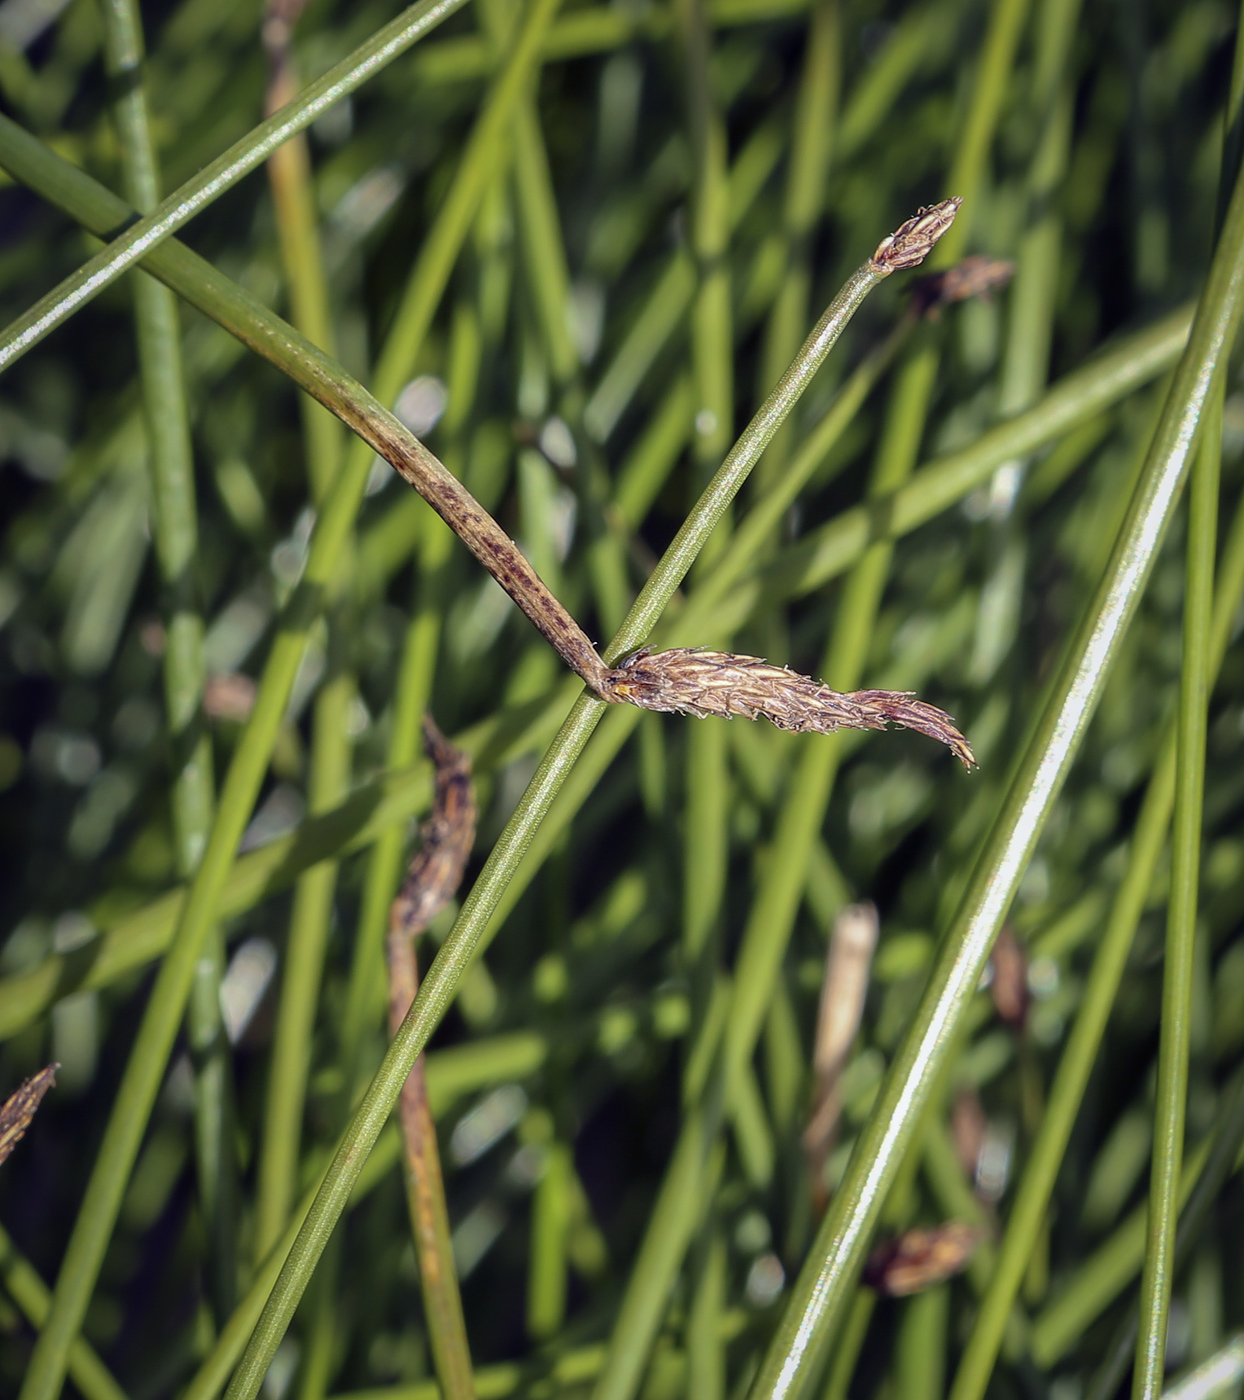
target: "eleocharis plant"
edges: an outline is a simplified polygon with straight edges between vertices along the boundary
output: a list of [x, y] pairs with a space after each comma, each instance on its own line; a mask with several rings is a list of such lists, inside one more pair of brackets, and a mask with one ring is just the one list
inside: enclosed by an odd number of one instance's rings
[[[67, 1377], [92, 1400], [163, 1394], [309, 1400], [594, 1392], [598, 1400], [721, 1400], [750, 1391], [916, 1397], [1064, 1386], [1107, 1400], [1142, 1344], [1141, 1393], [1230, 1355], [1238, 1298], [1243, 987], [1240, 672], [1231, 643], [1244, 566], [1239, 393], [1225, 347], [1238, 283], [1209, 257], [1239, 158], [1238, 77], [1226, 84], [1235, 7], [954, 1], [672, 0], [637, 11], [552, 0], [357, 7], [107, 2], [0, 13], [0, 516], [0, 816], [9, 860], [0, 908], [0, 1096], [53, 1061], [58, 1081], [0, 1172], [0, 1387], [50, 1400]], [[935, 205], [855, 270], [881, 234], [942, 188], [966, 199], [919, 279], [876, 275], [952, 213]], [[1173, 485], [1184, 448], [1220, 472], [1224, 525]], [[867, 909], [866, 943], [834, 960], [817, 1029], [828, 942]], [[449, 810], [469, 761], [478, 834]], [[439, 780], [420, 753], [425, 716], [445, 734]], [[967, 777], [920, 730], [981, 765]], [[790, 399], [765, 401], [793, 359]], [[1006, 940], [980, 964], [1004, 904]]]

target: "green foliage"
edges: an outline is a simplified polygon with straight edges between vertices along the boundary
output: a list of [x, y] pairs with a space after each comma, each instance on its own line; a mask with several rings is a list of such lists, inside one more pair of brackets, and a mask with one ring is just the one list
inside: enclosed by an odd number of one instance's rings
[[[1237, 15], [1226, 0], [1083, 7], [1074, 0], [676, 0], [644, 7], [551, 0], [289, 6], [75, 0], [35, 31], [23, 6], [0, 4], [0, 489], [4, 500], [0, 577], [0, 1090], [56, 1059], [59, 1079], [0, 1178], [0, 1388], [52, 1400], [66, 1379], [88, 1400], [438, 1394], [390, 1108], [425, 1045], [467, 1335], [479, 1397], [1096, 1396], [1160, 1394], [1165, 1374], [1219, 1355], [1242, 1326], [1244, 1050], [1244, 679], [1234, 635], [1244, 588], [1244, 401], [1231, 358], [1244, 280]], [[609, 663], [646, 642], [754, 653], [845, 689], [910, 690], [956, 716], [981, 764], [972, 776], [913, 733], [809, 735], [607, 705], [583, 687], [448, 527], [372, 449], [410, 430], [498, 520]], [[482, 820], [460, 902], [434, 924], [412, 1015], [386, 1047], [384, 926], [430, 787], [417, 739], [424, 709], [472, 757]], [[805, 1130], [827, 938], [845, 904], [876, 903], [881, 933], [816, 1217]], [[919, 318], [910, 274], [856, 271], [917, 206], [965, 198], [932, 269], [974, 253], [1015, 262], [1010, 285]], [[967, 1271], [909, 1299], [876, 1298], [859, 1276], [877, 1238], [955, 1218], [983, 1232]], [[1004, 920], [1028, 950], [1024, 1026], [1003, 1024], [980, 981]], [[757, 411], [793, 360], [785, 424]], [[831, 302], [823, 367], [799, 346]], [[984, 1122], [984, 1154], [967, 1160], [970, 1113]]]

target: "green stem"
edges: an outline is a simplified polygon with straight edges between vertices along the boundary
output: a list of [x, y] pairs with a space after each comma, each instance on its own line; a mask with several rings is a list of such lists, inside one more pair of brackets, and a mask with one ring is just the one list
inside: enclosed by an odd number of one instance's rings
[[[1176, 734], [1173, 720], [1167, 727], [1132, 836], [1127, 869], [1115, 895], [1077, 1016], [1063, 1051], [1040, 1126], [1017, 1189], [994, 1272], [952, 1390], [952, 1400], [977, 1400], [984, 1394], [1010, 1311], [1046, 1213], [1053, 1185], [1079, 1109], [1165, 841], [1174, 799]], [[1215, 596], [1212, 636], [1213, 672], [1221, 667], [1234, 617], [1244, 593], [1244, 502], [1240, 505], [1225, 549]]]
[[[774, 382], [793, 356], [808, 318], [812, 275], [811, 238], [822, 211], [838, 114], [842, 61], [840, 0], [816, 0], [809, 18], [804, 59], [791, 136], [781, 233], [783, 262], [787, 269], [768, 315], [761, 372], [763, 388]], [[760, 502], [767, 500], [772, 479], [784, 468], [792, 443], [792, 428], [789, 424], [770, 446], [753, 489]]]
[[[144, 413], [148, 430], [155, 544], [162, 588], [165, 625], [164, 688], [173, 763], [173, 836], [178, 874], [184, 878], [192, 875], [203, 853], [211, 826], [214, 789], [212, 750], [201, 707], [205, 677], [204, 626], [196, 583], [198, 536], [193, 459], [182, 359], [178, 303], [175, 294], [143, 271], [133, 275]], [[236, 1198], [232, 1066], [218, 1000], [224, 953], [217, 933], [197, 967], [187, 1023], [195, 1071], [195, 1146], [208, 1256], [208, 1291], [218, 1323], [231, 1312], [236, 1284]], [[119, 136], [124, 194], [139, 211], [148, 212], [158, 204], [160, 183], [143, 78], [142, 20], [134, 0], [105, 0], [102, 6], [107, 71], [117, 93], [112, 112]]]
[[[255, 1258], [265, 1257], [283, 1231], [295, 1200], [307, 1083], [311, 1068], [314, 1031], [338, 872], [338, 861], [327, 859], [301, 874], [296, 884], [291, 911], [259, 1151], [255, 1213]], [[348, 716], [355, 693], [354, 677], [338, 666], [317, 694], [312, 725], [308, 809], [313, 816], [326, 812], [342, 801], [348, 789], [351, 763]]]
[[[592, 695], [580, 696], [518, 803], [421, 986], [420, 991], [342, 1139], [314, 1203], [288, 1257], [229, 1389], [229, 1400], [252, 1400], [370, 1150], [390, 1113], [407, 1073], [445, 1012], [524, 853], [602, 715], [605, 704]], [[763, 450], [869, 290], [886, 274], [870, 261], [852, 277], [827, 310], [795, 362], [724, 461], [645, 586], [609, 650], [611, 656], [624, 655], [644, 640]]]
[[1192, 476], [1189, 509], [1183, 655], [1176, 747], [1176, 775], [1171, 877], [1166, 945], [1147, 1246], [1141, 1292], [1141, 1319], [1132, 1389], [1133, 1400], [1154, 1400], [1161, 1390], [1165, 1369], [1167, 1321], [1171, 1294], [1178, 1188], [1184, 1136], [1200, 860], [1208, 694], [1211, 672], [1211, 616], [1221, 451], [1223, 387], [1219, 376], [1206, 403], [1200, 448]]
[[902, 1043], [770, 1347], [752, 1392], [756, 1398], [792, 1395], [848, 1301], [875, 1222], [975, 988], [997, 932], [1077, 750], [1112, 661], [1134, 613], [1182, 483], [1212, 375], [1237, 320], [1244, 281], [1244, 181], [1238, 184], [1186, 351], [1181, 360], [1144, 471], [1096, 598], [1078, 633], [988, 839], [909, 1030]]
[[[13, 362], [247, 174], [263, 163], [281, 144], [303, 130], [460, 8], [466, 0], [420, 0], [304, 90], [300, 97], [263, 122], [129, 228], [0, 334], [0, 373]], [[112, 231], [125, 220], [119, 218], [105, 232]]]
[[[288, 931], [258, 1163], [255, 1224], [255, 1256], [264, 1258], [283, 1230], [295, 1197], [307, 1082], [311, 1065], [315, 1019], [337, 885], [338, 862], [327, 860], [302, 874], [296, 884]], [[334, 342], [306, 137], [299, 134], [274, 151], [267, 165], [293, 325], [325, 353], [333, 354]], [[343, 799], [349, 787], [352, 752], [349, 719], [356, 686], [341, 654], [347, 630], [340, 605], [328, 613], [329, 676], [315, 696], [307, 795], [311, 815], [331, 809]], [[313, 399], [299, 394], [309, 496], [313, 508], [321, 509], [343, 460], [341, 423]], [[270, 46], [273, 69], [267, 96], [268, 110], [280, 109], [293, 95], [294, 72], [288, 27], [282, 23], [265, 32], [277, 36]], [[323, 1307], [331, 1310], [332, 1281], [326, 1278]], [[304, 1382], [317, 1368], [304, 1368]]]
[[[6, 1231], [0, 1226], [0, 1279], [21, 1312], [34, 1329], [41, 1329], [45, 1324], [50, 1306], [51, 1295], [37, 1270], [16, 1248]], [[68, 1373], [85, 1400], [126, 1400], [125, 1393], [89, 1343], [80, 1337], [74, 1340], [69, 1354]]]

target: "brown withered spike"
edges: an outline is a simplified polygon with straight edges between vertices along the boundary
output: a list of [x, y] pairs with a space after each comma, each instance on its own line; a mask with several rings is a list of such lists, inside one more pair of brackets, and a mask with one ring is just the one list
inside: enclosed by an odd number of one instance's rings
[[55, 1083], [55, 1072], [60, 1066], [54, 1062], [21, 1084], [0, 1106], [0, 1162], [6, 1160], [29, 1127], [44, 1096]]
[[892, 723], [921, 732], [947, 745], [968, 770], [976, 766], [970, 745], [947, 714], [907, 693], [876, 690], [840, 693], [811, 678], [756, 657], [702, 649], [680, 648], [657, 653], [643, 649], [626, 658], [603, 677], [600, 692], [606, 699], [653, 710], [705, 717], [765, 718], [780, 729], [802, 732], [829, 733], [842, 728], [882, 730]]
[[992, 292], [1006, 285], [1017, 270], [1014, 262], [982, 255], [973, 255], [944, 270], [921, 277], [915, 281], [911, 293], [913, 306], [918, 314], [936, 320], [944, 306], [973, 297], [989, 300]]
[[899, 1297], [922, 1291], [960, 1273], [969, 1263], [976, 1249], [988, 1232], [981, 1227], [953, 1220], [936, 1227], [917, 1227], [877, 1246], [865, 1266], [862, 1277], [865, 1284], [884, 1296]]
[[391, 909], [391, 922], [408, 937], [417, 936], [458, 889], [474, 841], [477, 812], [473, 788], [471, 759], [446, 739], [429, 714], [424, 716], [423, 727], [425, 750], [435, 766], [435, 795], [432, 814], [421, 828], [421, 844], [410, 860], [409, 869]]
[[950, 227], [963, 201], [961, 197], [951, 197], [932, 206], [920, 208], [916, 215], [906, 221], [893, 233], [882, 240], [870, 260], [874, 268], [885, 273], [917, 266], [926, 258], [937, 242]]

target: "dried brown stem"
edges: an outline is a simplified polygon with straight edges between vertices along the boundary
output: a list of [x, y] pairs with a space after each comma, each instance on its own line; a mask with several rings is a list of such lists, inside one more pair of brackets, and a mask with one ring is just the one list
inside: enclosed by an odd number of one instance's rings
[[[579, 625], [547, 587], [511, 539], [453, 475], [390, 414], [380, 411], [365, 390], [339, 377], [326, 403], [407, 481], [436, 510], [534, 624], [566, 664], [602, 698], [645, 708], [699, 715], [735, 715], [767, 718], [780, 728], [823, 733], [840, 728], [883, 729], [891, 722], [922, 732], [947, 744], [967, 767], [975, 766], [970, 747], [947, 715], [903, 692], [866, 691], [842, 696], [819, 683], [753, 657], [680, 649], [662, 653], [638, 652], [614, 669], [606, 666]], [[919, 264], [952, 223], [961, 201], [954, 197], [920, 212], [883, 241], [869, 262], [874, 274], [883, 275]]]
[[968, 769], [976, 765], [970, 746], [947, 714], [907, 693], [876, 690], [840, 693], [811, 678], [756, 657], [701, 649], [680, 648], [654, 653], [642, 648], [605, 675], [600, 691], [604, 698], [654, 710], [706, 717], [766, 718], [778, 728], [800, 732], [828, 733], [842, 728], [884, 730], [890, 722], [925, 734], [947, 745]]
[[[469, 758], [443, 737], [429, 716], [424, 721], [425, 746], [436, 767], [435, 797], [432, 815], [421, 829], [421, 846], [412, 859], [402, 887], [391, 907], [387, 942], [390, 1035], [397, 1033], [419, 989], [415, 940], [457, 890], [474, 840], [476, 813]], [[402, 1089], [398, 1104], [407, 1166], [407, 1194], [436, 1371], [446, 1400], [468, 1400], [475, 1392], [464, 1319], [453, 1259], [452, 1243], [436, 1134], [427, 1099], [424, 1058], [420, 1053]]]
[[368, 412], [368, 406], [339, 403], [334, 409], [432, 506], [533, 623], [567, 665], [598, 693], [608, 670], [582, 629], [541, 579], [514, 542], [439, 460], [392, 418], [381, 419]]
[[27, 1130], [45, 1094], [55, 1084], [55, 1073], [60, 1065], [52, 1063], [26, 1081], [0, 1106], [0, 1163], [7, 1159]]
[[830, 940], [822, 986], [813, 1062], [816, 1081], [815, 1102], [802, 1139], [810, 1173], [814, 1209], [820, 1215], [828, 1202], [828, 1190], [824, 1180], [824, 1168], [832, 1149], [843, 1102], [840, 1080], [861, 1022], [879, 926], [876, 907], [870, 901], [846, 906], [836, 918]]

